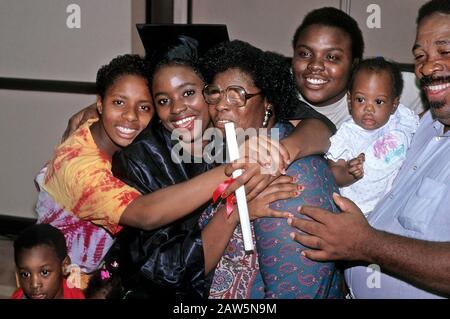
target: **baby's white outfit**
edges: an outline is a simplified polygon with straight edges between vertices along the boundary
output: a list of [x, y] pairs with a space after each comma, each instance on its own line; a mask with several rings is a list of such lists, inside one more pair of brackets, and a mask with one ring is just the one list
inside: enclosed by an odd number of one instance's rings
[[350, 199], [355, 202], [366, 216], [370, 213], [381, 198], [391, 189], [392, 183], [396, 176], [405, 158], [406, 153], [411, 143], [412, 138], [419, 124], [419, 117], [412, 111], [406, 107], [400, 104], [395, 112], [384, 126], [375, 130], [366, 130], [356, 124], [352, 118], [343, 123], [335, 135], [330, 138], [331, 145], [326, 155], [327, 158], [335, 162], [341, 159], [347, 161], [356, 157], [361, 153], [365, 153], [364, 174], [363, 178], [349, 186], [340, 188], [341, 195]]

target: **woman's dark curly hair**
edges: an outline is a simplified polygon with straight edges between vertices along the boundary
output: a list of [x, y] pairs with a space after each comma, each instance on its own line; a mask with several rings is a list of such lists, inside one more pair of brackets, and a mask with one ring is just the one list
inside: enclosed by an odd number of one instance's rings
[[272, 104], [277, 118], [284, 118], [292, 107], [296, 107], [298, 99], [295, 95], [295, 84], [290, 69], [290, 62], [288, 58], [273, 52], [265, 52], [245, 42], [238, 40], [221, 43], [207, 52], [202, 60], [202, 68], [205, 79], [207, 83], [212, 83], [216, 75], [231, 69], [236, 68], [246, 73], [253, 79], [254, 85], [260, 89], [263, 97], [267, 98], [268, 102]]
[[103, 100], [107, 89], [112, 86], [117, 79], [125, 75], [135, 75], [140, 76], [147, 80], [147, 83], [150, 83], [150, 66], [148, 62], [138, 55], [131, 54], [127, 54], [118, 56], [112, 60], [107, 65], [103, 65], [97, 72], [96, 85], [96, 94], [100, 96]]

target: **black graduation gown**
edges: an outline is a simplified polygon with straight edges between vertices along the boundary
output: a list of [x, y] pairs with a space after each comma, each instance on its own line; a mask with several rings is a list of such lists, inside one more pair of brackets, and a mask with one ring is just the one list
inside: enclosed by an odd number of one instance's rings
[[[206, 278], [204, 274], [204, 260], [200, 229], [198, 223], [199, 218], [204, 206], [184, 218], [156, 230], [148, 231], [126, 227], [119, 233], [114, 249], [119, 255], [120, 272], [123, 284], [128, 294], [128, 298], [149, 298], [153, 297], [162, 298], [207, 298], [210, 284], [210, 277]], [[169, 132], [155, 119], [129, 146], [114, 155], [112, 169], [115, 176], [144, 194], [184, 181], [206, 171], [209, 167], [205, 164], [196, 164], [176, 163], [171, 160], [172, 143]]]

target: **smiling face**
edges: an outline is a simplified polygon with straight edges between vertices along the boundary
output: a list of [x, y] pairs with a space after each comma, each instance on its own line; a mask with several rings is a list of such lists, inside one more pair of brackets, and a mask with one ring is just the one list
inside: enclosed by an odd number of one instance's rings
[[[246, 100], [246, 106], [240, 107], [234, 107], [229, 105], [224, 96], [217, 105], [210, 105], [209, 110], [214, 126], [221, 130], [224, 135], [225, 132], [225, 124], [228, 122], [232, 122], [235, 124], [235, 128], [241, 128], [245, 129], [250, 128], [261, 128], [264, 118], [265, 111], [269, 106], [265, 98], [261, 95], [257, 95]], [[248, 94], [252, 94], [262, 91], [257, 87], [256, 87], [250, 75], [236, 68], [232, 68], [220, 73], [215, 76], [212, 84], [223, 90], [230, 86], [239, 86], [245, 89]], [[272, 116], [270, 124], [268, 126], [269, 129], [273, 124], [274, 117]]]
[[445, 129], [449, 131], [450, 123], [450, 15], [435, 13], [422, 20], [418, 27], [416, 39], [413, 51], [415, 58], [415, 72], [420, 81], [434, 117], [446, 126]]
[[135, 75], [123, 75], [115, 80], [111, 86], [106, 89], [104, 98], [97, 97], [97, 109], [101, 115], [99, 125], [93, 128], [93, 132], [94, 138], [97, 144], [102, 150], [111, 155], [116, 151], [130, 144], [134, 139], [147, 125], [151, 119], [154, 113], [153, 105], [146, 78]]
[[295, 45], [292, 64], [298, 89], [304, 98], [310, 103], [315, 106], [327, 106], [340, 100], [346, 93], [352, 65], [352, 53], [351, 40], [350, 36], [339, 28], [314, 24], [306, 28], [300, 35]]
[[355, 77], [353, 86], [348, 97], [348, 102], [351, 107], [351, 115], [357, 125], [367, 130], [373, 130], [381, 127], [386, 124], [389, 119], [390, 115], [394, 113], [399, 103], [399, 98], [394, 96], [392, 79], [390, 75], [387, 71], [383, 70], [376, 72], [364, 69], [358, 72]]
[[[202, 138], [202, 134], [210, 124], [210, 120], [208, 112], [208, 107], [202, 95], [202, 91], [204, 84], [203, 80], [197, 75], [193, 69], [187, 66], [177, 65], [168, 65], [160, 68], [154, 75], [152, 86], [153, 97], [157, 113], [163, 124], [170, 132], [179, 128], [180, 137], [185, 142], [191, 142]], [[198, 126], [194, 126], [194, 121], [201, 121]]]
[[68, 257], [63, 261], [59, 260], [55, 251], [53, 248], [47, 245], [41, 245], [22, 250], [18, 257], [17, 264], [17, 271], [20, 285], [24, 292], [27, 298], [34, 299], [63, 299], [63, 268], [68, 265]]

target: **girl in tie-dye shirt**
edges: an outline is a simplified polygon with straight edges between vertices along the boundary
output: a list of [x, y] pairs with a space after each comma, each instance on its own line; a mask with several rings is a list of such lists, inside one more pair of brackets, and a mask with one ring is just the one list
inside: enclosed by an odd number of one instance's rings
[[40, 189], [37, 205], [38, 222], [51, 224], [62, 230], [65, 236], [72, 262], [80, 267], [82, 273], [89, 273], [96, 269], [113, 242], [112, 236], [120, 230], [119, 224], [122, 215], [132, 201], [140, 196], [139, 192], [114, 177], [111, 171], [111, 159], [114, 152], [126, 146], [146, 127], [153, 115], [154, 111], [148, 84], [148, 64], [137, 55], [124, 55], [116, 58], [97, 72], [97, 108], [100, 115], [100, 120], [89, 120], [65, 141], [57, 147], [53, 158], [39, 174], [36, 179]]

